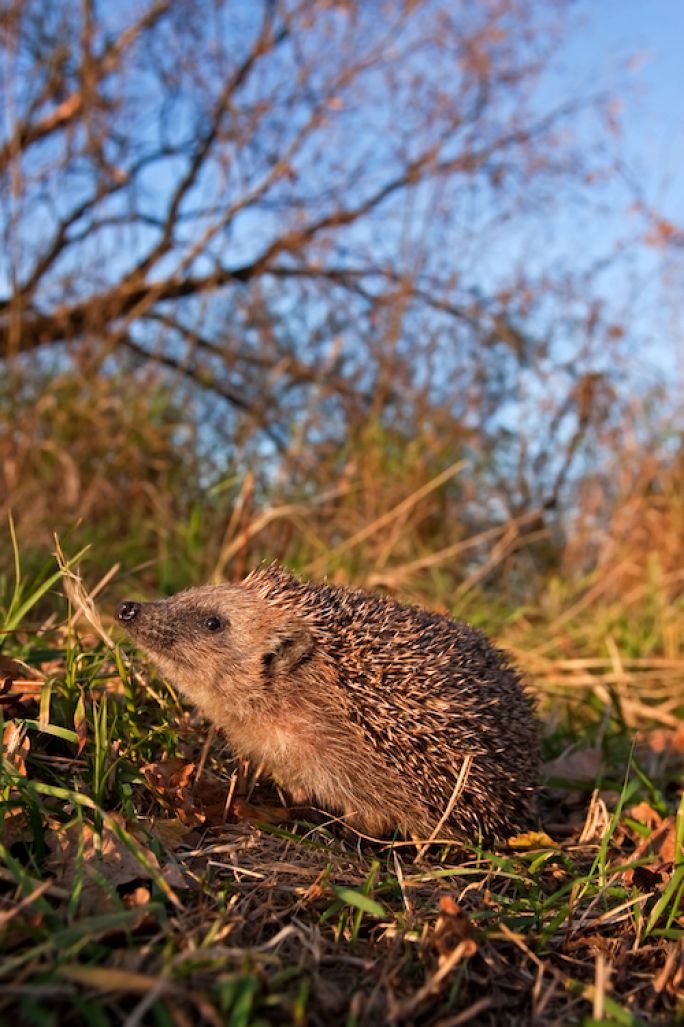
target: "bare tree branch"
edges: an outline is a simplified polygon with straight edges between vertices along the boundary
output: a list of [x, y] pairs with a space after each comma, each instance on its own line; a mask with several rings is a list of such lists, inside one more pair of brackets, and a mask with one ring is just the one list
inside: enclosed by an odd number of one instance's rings
[[[8, 163], [21, 153], [27, 151], [31, 146], [73, 123], [82, 114], [84, 106], [84, 95], [82, 89], [73, 92], [48, 113], [37, 121], [32, 121], [30, 117], [14, 126], [12, 134], [6, 142], [0, 146], [0, 173], [6, 168]], [[169, 10], [171, 0], [155, 0], [151, 7], [142, 15], [140, 19], [122, 32], [119, 38], [108, 45], [100, 57], [94, 58], [99, 82], [119, 71], [121, 59], [143, 33], [152, 29], [155, 25]]]

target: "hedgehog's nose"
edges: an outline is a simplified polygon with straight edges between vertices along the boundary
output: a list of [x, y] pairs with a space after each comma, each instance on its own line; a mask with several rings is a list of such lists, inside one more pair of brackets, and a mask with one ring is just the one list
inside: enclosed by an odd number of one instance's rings
[[141, 604], [137, 602], [128, 600], [120, 603], [116, 612], [116, 619], [125, 623], [129, 623], [136, 618], [141, 608]]

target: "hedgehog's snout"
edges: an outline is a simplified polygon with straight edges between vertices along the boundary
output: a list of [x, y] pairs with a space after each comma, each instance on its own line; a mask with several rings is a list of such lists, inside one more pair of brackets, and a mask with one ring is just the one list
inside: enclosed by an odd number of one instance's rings
[[126, 624], [130, 624], [138, 615], [141, 608], [141, 604], [135, 601], [125, 600], [120, 603], [116, 611], [116, 619]]
[[117, 607], [115, 613], [116, 619], [134, 639], [147, 648], [156, 651], [166, 650], [176, 642], [178, 634], [177, 618], [172, 617], [166, 601], [144, 603], [125, 599]]

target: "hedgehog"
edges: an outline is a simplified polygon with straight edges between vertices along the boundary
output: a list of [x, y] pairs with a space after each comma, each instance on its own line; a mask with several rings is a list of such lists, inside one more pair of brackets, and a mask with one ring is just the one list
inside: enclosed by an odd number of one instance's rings
[[118, 621], [161, 671], [226, 736], [233, 753], [261, 765], [298, 805], [316, 806], [337, 815], [359, 833], [375, 838], [497, 840], [527, 830], [534, 817], [539, 754], [538, 726], [531, 699], [506, 655], [475, 628], [437, 612], [400, 603], [379, 594], [301, 580], [277, 564], [256, 569], [240, 582], [194, 587], [164, 599], [149, 602], [123, 601], [115, 612]]

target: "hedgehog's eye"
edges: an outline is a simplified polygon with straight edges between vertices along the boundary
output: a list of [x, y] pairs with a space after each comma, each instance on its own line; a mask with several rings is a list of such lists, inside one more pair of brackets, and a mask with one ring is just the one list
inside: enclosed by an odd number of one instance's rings
[[223, 621], [217, 615], [210, 615], [204, 619], [203, 624], [206, 629], [211, 632], [217, 632], [224, 626]]

